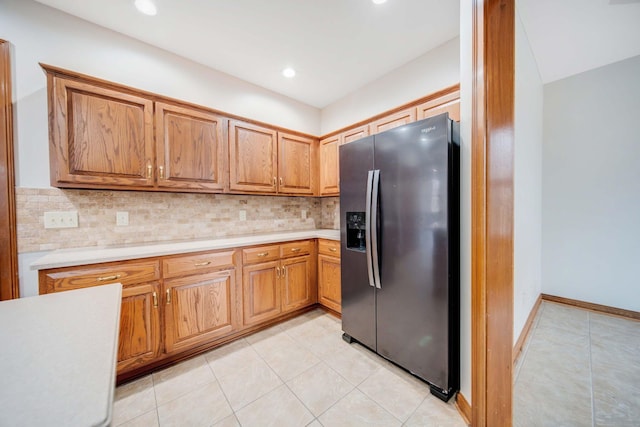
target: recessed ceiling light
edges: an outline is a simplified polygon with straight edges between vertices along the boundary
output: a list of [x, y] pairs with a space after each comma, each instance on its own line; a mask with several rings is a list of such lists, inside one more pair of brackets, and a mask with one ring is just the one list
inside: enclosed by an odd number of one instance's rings
[[372, 0], [373, 3], [376, 4], [376, 5], [385, 3], [388, 0]]
[[152, 0], [135, 0], [134, 4], [138, 11], [146, 15], [153, 16], [157, 14], [157, 10], [156, 6]]
[[282, 71], [282, 75], [287, 78], [293, 78], [296, 74], [295, 70], [289, 66]]

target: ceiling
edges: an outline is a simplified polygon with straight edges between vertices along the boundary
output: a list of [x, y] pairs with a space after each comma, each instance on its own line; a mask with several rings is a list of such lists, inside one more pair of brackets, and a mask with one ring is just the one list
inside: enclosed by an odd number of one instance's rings
[[[142, 15], [133, 7], [133, 0], [36, 0], [42, 3], [145, 42], [318, 108], [322, 108], [453, 38], [459, 35], [460, 0], [391, 0], [378, 6], [367, 0], [156, 0], [158, 14], [153, 17]], [[544, 83], [640, 54], [640, 0], [518, 0], [518, 9]], [[280, 72], [290, 65], [298, 73], [294, 79], [285, 79]]]

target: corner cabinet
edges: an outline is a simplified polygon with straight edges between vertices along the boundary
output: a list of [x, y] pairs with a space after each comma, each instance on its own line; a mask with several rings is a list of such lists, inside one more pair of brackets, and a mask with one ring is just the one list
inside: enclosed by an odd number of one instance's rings
[[157, 181], [159, 187], [174, 189], [197, 189], [221, 192], [228, 188], [228, 175], [225, 167], [227, 154], [226, 119], [209, 112], [192, 108], [187, 108], [157, 101], [155, 108], [157, 169], [158, 176]]
[[339, 149], [341, 138], [339, 134], [320, 141], [319, 150], [319, 169], [320, 173], [319, 188], [320, 195], [326, 196], [339, 194]]
[[136, 187], [153, 187], [154, 181], [152, 172], [154, 161], [153, 104], [150, 99], [75, 80], [48, 74], [49, 100], [50, 167], [52, 185], [64, 187], [92, 187], [101, 188], [113, 186]]
[[315, 193], [316, 165], [316, 152], [317, 140], [310, 138], [278, 132], [278, 147], [279, 151], [278, 162], [278, 193], [282, 194], [303, 195], [312, 195]]

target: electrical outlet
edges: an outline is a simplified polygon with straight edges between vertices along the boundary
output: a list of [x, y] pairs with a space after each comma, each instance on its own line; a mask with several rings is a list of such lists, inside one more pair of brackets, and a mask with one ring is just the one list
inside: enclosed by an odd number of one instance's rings
[[301, 215], [302, 219], [307, 219], [307, 211], [306, 209], [302, 209], [301, 211]]
[[116, 212], [116, 225], [119, 226], [128, 226], [129, 224], [129, 215], [127, 211], [120, 211]]
[[242, 221], [246, 221], [247, 217], [246, 214], [246, 210], [240, 210], [239, 213], [239, 220]]
[[63, 228], [74, 228], [78, 227], [78, 215], [77, 211], [50, 211], [44, 213], [44, 225], [46, 229]]

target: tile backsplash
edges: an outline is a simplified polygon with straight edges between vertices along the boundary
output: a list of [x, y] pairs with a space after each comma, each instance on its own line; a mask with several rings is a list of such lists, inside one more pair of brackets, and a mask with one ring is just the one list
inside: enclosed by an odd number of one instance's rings
[[[181, 193], [167, 193], [91, 190], [77, 190], [16, 188], [18, 247], [20, 253], [68, 248], [143, 243], [177, 240], [213, 238], [252, 233], [321, 228], [339, 228], [339, 198], [319, 198]], [[78, 228], [44, 229], [44, 213], [48, 211], [78, 211]], [[129, 213], [129, 226], [116, 226], [116, 214], [119, 210]], [[246, 220], [240, 221], [240, 212], [246, 211]]]

